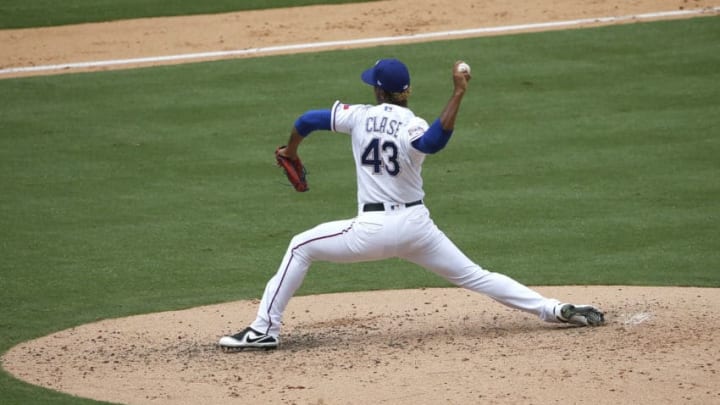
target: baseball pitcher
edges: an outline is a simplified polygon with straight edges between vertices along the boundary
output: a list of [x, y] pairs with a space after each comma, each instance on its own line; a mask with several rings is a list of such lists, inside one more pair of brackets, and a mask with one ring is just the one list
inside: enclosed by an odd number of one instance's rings
[[276, 159], [298, 192], [308, 190], [303, 164], [298, 155], [298, 146], [315, 130], [327, 130], [349, 135], [357, 177], [357, 217], [324, 223], [293, 237], [276, 273], [267, 284], [254, 321], [238, 334], [221, 337], [219, 344], [223, 349], [277, 348], [284, 310], [314, 261], [342, 263], [373, 261], [397, 257], [422, 266], [456, 285], [488, 296], [504, 305], [534, 314], [544, 321], [570, 323], [583, 326], [598, 326], [604, 323], [604, 314], [591, 305], [575, 305], [544, 297], [537, 292], [504, 275], [485, 270], [466, 256], [434, 223], [423, 201], [425, 196], [421, 172], [426, 156], [441, 151], [453, 135], [457, 115], [471, 78], [469, 66], [460, 60], [452, 68], [453, 93], [437, 119], [429, 124], [407, 107], [411, 90], [409, 72], [405, 64], [396, 59], [382, 59], [361, 74], [361, 79], [373, 88], [376, 105], [350, 104], [337, 101], [328, 109], [306, 111], [296, 120], [287, 145], [276, 149]]

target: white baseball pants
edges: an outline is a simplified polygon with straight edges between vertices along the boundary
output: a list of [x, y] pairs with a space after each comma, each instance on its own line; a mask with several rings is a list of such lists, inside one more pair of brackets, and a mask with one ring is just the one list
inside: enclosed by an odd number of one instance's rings
[[357, 218], [324, 223], [297, 235], [292, 239], [276, 274], [267, 284], [258, 310], [257, 317], [250, 327], [256, 330], [276, 337], [280, 334], [282, 316], [289, 301], [301, 284], [312, 262], [319, 261], [342, 263], [373, 261], [396, 257], [415, 263], [433, 272], [454, 284], [476, 292], [484, 294], [507, 306], [535, 314], [544, 321], [557, 322], [553, 311], [559, 301], [543, 297], [535, 291], [504, 275], [487, 271], [472, 261], [434, 224], [426, 207], [421, 205], [406, 208], [401, 205], [386, 205], [386, 211], [360, 212]]

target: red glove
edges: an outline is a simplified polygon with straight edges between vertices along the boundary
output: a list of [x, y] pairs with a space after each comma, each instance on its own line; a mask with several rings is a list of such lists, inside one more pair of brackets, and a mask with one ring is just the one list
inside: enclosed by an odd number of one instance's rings
[[283, 168], [289, 181], [294, 187], [297, 192], [304, 192], [308, 190], [308, 185], [306, 179], [306, 171], [304, 166], [299, 157], [295, 159], [291, 159], [280, 154], [281, 149], [285, 148], [285, 146], [281, 146], [276, 149], [275, 154], [277, 165]]

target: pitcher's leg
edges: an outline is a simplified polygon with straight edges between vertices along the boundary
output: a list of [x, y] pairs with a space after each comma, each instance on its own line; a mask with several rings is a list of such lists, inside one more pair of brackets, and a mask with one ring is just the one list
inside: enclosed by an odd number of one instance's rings
[[282, 316], [289, 301], [302, 283], [309, 268], [314, 261], [327, 261], [337, 263], [347, 263], [372, 260], [384, 257], [384, 244], [381, 238], [373, 238], [382, 228], [382, 224], [372, 224], [358, 220], [341, 220], [322, 224], [293, 238], [275, 275], [267, 284], [255, 320], [251, 325], [254, 330], [276, 337], [280, 334]]
[[293, 243], [296, 239], [293, 239], [286, 253], [276, 274], [267, 283], [260, 303], [255, 321], [250, 325], [252, 328], [265, 334], [277, 337], [279, 334], [281, 323], [283, 313], [290, 299], [301, 285], [309, 267], [309, 263], [301, 257], [298, 257], [293, 254]]
[[314, 228], [299, 234], [292, 238], [281, 263], [275, 275], [269, 280], [264, 291], [255, 321], [250, 325], [253, 329], [272, 336], [277, 337], [280, 332], [282, 316], [290, 299], [301, 285], [313, 259], [310, 252], [317, 251], [330, 251], [337, 252], [346, 250], [345, 243], [342, 239], [344, 234], [352, 227], [353, 220], [344, 220], [321, 224]]
[[487, 271], [472, 261], [448, 238], [444, 234], [440, 234], [432, 245], [423, 250], [406, 257], [406, 259], [434, 272], [454, 284], [476, 292], [484, 294], [507, 306], [535, 314], [544, 321], [553, 322], [557, 321], [553, 311], [559, 301], [546, 298], [537, 292], [509, 277], [502, 274]]

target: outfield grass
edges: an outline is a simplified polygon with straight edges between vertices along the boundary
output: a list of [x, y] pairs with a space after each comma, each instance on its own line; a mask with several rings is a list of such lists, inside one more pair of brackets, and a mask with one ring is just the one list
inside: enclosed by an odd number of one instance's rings
[[217, 0], [210, 1], [176, 0], [170, 2], [161, 0], [4, 0], [0, 4], [0, 29], [49, 26], [118, 20], [124, 19], [220, 13], [251, 10], [304, 6], [319, 4], [335, 4], [374, 1], [372, 0]]
[[[323, 221], [352, 217], [355, 212], [355, 179], [347, 137], [326, 132], [313, 133], [300, 150], [309, 170], [310, 193], [294, 193], [273, 161], [273, 149], [285, 141], [295, 117], [306, 109], [329, 107], [336, 98], [351, 102], [371, 102], [372, 91], [359, 81], [359, 72], [381, 56], [398, 56], [409, 64], [413, 78], [412, 109], [429, 120], [435, 119], [450, 94], [449, 68], [458, 57], [471, 62], [474, 76], [451, 143], [442, 153], [428, 158], [425, 165], [426, 201], [438, 225], [478, 263], [532, 285], [604, 284], [720, 286], [720, 70], [720, 18], [710, 18], [319, 53], [108, 72], [0, 80], [0, 289], [0, 353], [24, 340], [99, 319], [257, 297], [276, 267], [292, 235]], [[337, 266], [319, 263], [310, 272], [300, 294], [447, 285], [440, 278], [405, 263], [391, 260], [372, 264]], [[0, 400], [3, 404], [77, 404], [87, 402], [25, 385], [1, 373]]]

